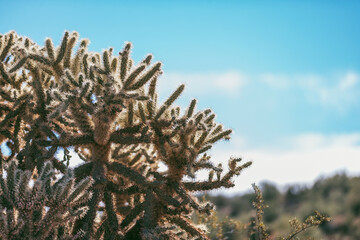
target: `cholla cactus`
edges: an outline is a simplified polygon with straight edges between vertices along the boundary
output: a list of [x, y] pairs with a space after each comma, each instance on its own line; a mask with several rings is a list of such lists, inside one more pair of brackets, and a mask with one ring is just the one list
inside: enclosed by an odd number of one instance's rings
[[68, 170], [60, 179], [54, 180], [55, 176], [55, 172], [50, 162], [45, 163], [40, 174], [35, 178], [30, 171], [23, 171], [17, 168], [15, 161], [12, 161], [6, 171], [6, 179], [0, 174], [0, 209], [1, 213], [0, 218], [0, 239], [6, 240], [9, 239], [79, 239], [83, 233], [80, 231], [75, 234], [72, 233], [74, 220], [82, 217], [86, 213], [87, 207], [83, 205], [88, 201], [90, 194], [88, 190], [92, 182], [91, 178], [87, 178], [76, 184], [73, 175], [72, 170]]
[[[245, 168], [251, 166], [251, 161], [238, 166], [241, 159], [229, 159], [229, 171], [224, 175], [222, 166], [213, 164], [206, 152], [213, 144], [222, 139], [229, 139], [232, 130], [224, 130], [222, 125], [214, 122], [215, 115], [210, 109], [195, 112], [196, 100], [192, 100], [185, 113], [181, 114], [179, 107], [171, 106], [184, 90], [184, 85], [179, 86], [164, 103], [158, 105], [156, 89], [158, 77], [162, 72], [160, 62], [151, 64], [152, 56], [148, 55], [136, 66], [130, 58], [131, 44], [126, 42], [124, 49], [115, 57], [112, 47], [101, 54], [87, 51], [88, 40], [81, 40], [76, 51], [74, 51], [79, 34], [66, 32], [59, 47], [54, 47], [51, 39], [46, 39], [44, 47], [40, 47], [27, 38], [19, 36], [13, 32], [0, 36], [0, 91], [1, 101], [0, 132], [1, 140], [5, 142], [11, 150], [9, 155], [1, 154], [2, 161], [7, 162], [16, 157], [22, 170], [43, 170], [45, 161], [51, 161], [55, 168], [65, 174], [70, 157], [68, 148], [72, 148], [85, 163], [74, 169], [75, 181], [80, 182], [89, 177], [93, 177], [94, 183], [88, 190], [92, 192], [92, 196], [86, 204], [88, 210], [83, 218], [77, 220], [73, 227], [73, 234], [84, 230], [83, 239], [191, 239], [207, 239], [205, 230], [192, 223], [190, 216], [193, 211], [209, 213], [213, 206], [209, 203], [199, 203], [192, 193], [198, 191], [206, 191], [223, 187], [233, 187], [232, 178]], [[196, 173], [202, 169], [209, 169], [209, 177], [207, 181], [195, 181]], [[57, 159], [55, 154], [58, 149], [64, 149], [65, 155], [63, 160]], [[159, 172], [159, 163], [164, 163], [167, 167], [167, 172]], [[184, 181], [186, 175], [194, 180]]]

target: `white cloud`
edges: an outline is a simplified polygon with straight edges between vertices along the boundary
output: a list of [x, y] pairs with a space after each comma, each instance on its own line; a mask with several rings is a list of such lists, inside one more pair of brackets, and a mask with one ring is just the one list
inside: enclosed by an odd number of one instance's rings
[[316, 148], [323, 147], [326, 143], [327, 138], [324, 135], [320, 134], [304, 134], [298, 136], [291, 141], [293, 146], [295, 146], [295, 148], [302, 149], [312, 149]]
[[235, 72], [229, 72], [224, 74], [218, 75], [212, 75], [212, 77], [209, 77], [212, 87], [223, 90], [228, 93], [238, 93], [238, 92], [244, 85], [246, 80], [245, 76]]
[[[312, 76], [308, 78], [299, 78], [300, 86], [304, 87], [304, 90], [308, 91], [307, 96], [314, 100], [319, 102], [325, 106], [333, 107], [342, 112], [344, 111], [357, 101], [358, 97], [359, 83], [358, 85], [359, 75], [356, 73], [350, 71], [341, 75], [328, 77], [331, 79], [328, 79], [324, 76]], [[329, 84], [330, 81], [334, 84]]]
[[360, 78], [359, 74], [351, 71], [349, 71], [342, 74], [334, 75], [299, 74], [290, 75], [282, 74], [271, 74], [273, 73], [261, 74], [258, 76], [259, 80], [272, 88], [289, 90], [302, 91], [307, 99], [314, 104], [320, 104], [324, 106], [334, 108], [341, 112], [345, 111], [355, 104], [359, 98], [358, 93], [360, 89], [360, 85], [359, 82]]
[[164, 74], [161, 78], [159, 84], [160, 96], [168, 96], [179, 84], [186, 83], [186, 92], [195, 97], [204, 96], [208, 96], [213, 94], [222, 95], [229, 97], [239, 96], [246, 86], [253, 84], [258, 84], [250, 90], [256, 95], [256, 90], [258, 86], [264, 85], [270, 87], [274, 90], [285, 90], [299, 93], [298, 96], [303, 96], [305, 101], [326, 107], [335, 109], [339, 112], [344, 112], [348, 110], [359, 102], [358, 92], [360, 91], [360, 75], [352, 71], [348, 71], [341, 74], [276, 74], [272, 73], [256, 74], [245, 74], [235, 71], [227, 71], [229, 72], [209, 73], [183, 73], [169, 72]]
[[298, 136], [295, 137], [291, 140], [293, 148], [300, 149], [316, 149], [328, 146], [338, 147], [341, 146], [341, 147], [346, 146], [355, 146], [360, 144], [360, 133], [344, 134], [332, 135], [328, 136], [321, 134], [312, 133], [308, 133], [306, 134], [302, 134]]
[[328, 105], [332, 105], [340, 110], [344, 110], [347, 106], [355, 101], [358, 97], [358, 91], [355, 90], [360, 88], [357, 84], [359, 77], [356, 73], [349, 72], [339, 78], [336, 85], [331, 87], [322, 87], [318, 89], [313, 90], [318, 91], [321, 100], [323, 104]]
[[223, 166], [227, 166], [227, 161], [231, 156], [242, 157], [244, 162], [252, 160], [253, 164], [249, 169], [245, 169], [241, 175], [235, 179], [235, 188], [227, 190], [218, 191], [213, 193], [221, 193], [235, 194], [239, 192], [250, 191], [252, 182], [259, 183], [264, 180], [274, 182], [280, 186], [284, 186], [291, 183], [310, 184], [315, 180], [321, 176], [327, 176], [344, 171], [353, 175], [360, 175], [360, 133], [325, 136], [327, 135], [313, 134], [306, 134], [294, 137], [286, 140], [293, 143], [292, 147], [285, 149], [272, 149], [260, 148], [246, 149], [233, 144], [231, 148], [223, 149], [214, 149], [212, 155], [212, 162], [222, 162]]
[[340, 80], [339, 87], [338, 87], [340, 91], [345, 91], [351, 88], [356, 85], [359, 79], [359, 77], [356, 73], [350, 72], [349, 72]]
[[320, 75], [310, 74], [305, 74], [303, 75], [297, 75], [293, 77], [297, 80], [295, 80], [295, 84], [303, 88], [314, 89], [319, 88], [321, 85], [322, 78]]
[[182, 73], [166, 73], [161, 77], [161, 81], [159, 85], [160, 89], [160, 92], [165, 91], [169, 89], [173, 89], [180, 84], [185, 83], [188, 88], [187, 92], [188, 91], [199, 94], [203, 95], [212, 94], [215, 92], [219, 94], [229, 94], [233, 95], [235, 94], [239, 94], [246, 82], [247, 77], [241, 73], [233, 71], [221, 73], [188, 73], [190, 74]]
[[286, 75], [276, 75], [269, 73], [265, 74], [263, 74], [259, 76], [260, 81], [261, 81], [270, 86], [279, 89], [286, 89], [290, 86], [291, 82], [291, 79]]

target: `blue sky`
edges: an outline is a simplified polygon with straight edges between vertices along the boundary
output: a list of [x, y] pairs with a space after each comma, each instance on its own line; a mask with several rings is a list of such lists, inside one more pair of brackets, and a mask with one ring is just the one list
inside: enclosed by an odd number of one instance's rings
[[[266, 179], [282, 184], [290, 182], [308, 182], [321, 175], [343, 170], [356, 174], [360, 173], [360, 13], [360, 1], [127, 1], [10, 1], [0, 0], [0, 33], [16, 30], [19, 34], [28, 36], [41, 45], [48, 36], [58, 43], [65, 30], [77, 30], [82, 38], [90, 38], [90, 50], [100, 51], [111, 46], [117, 51], [121, 50], [125, 41], [133, 42], [133, 57], [137, 62], [148, 53], [153, 53], [156, 60], [162, 61], [165, 74], [160, 79], [160, 94], [163, 100], [180, 83], [186, 83], [187, 89], [177, 104], [185, 107], [195, 96], [199, 101], [199, 108], [212, 108], [218, 115], [216, 120], [235, 130], [232, 142], [220, 144], [213, 150], [214, 158], [225, 160], [231, 155], [240, 155], [257, 163], [243, 178], [256, 182]], [[312, 171], [295, 171], [308, 164], [313, 164]], [[268, 173], [267, 164], [277, 169]], [[251, 186], [246, 180], [241, 190]], [[283, 172], [293, 172], [287, 175]]]

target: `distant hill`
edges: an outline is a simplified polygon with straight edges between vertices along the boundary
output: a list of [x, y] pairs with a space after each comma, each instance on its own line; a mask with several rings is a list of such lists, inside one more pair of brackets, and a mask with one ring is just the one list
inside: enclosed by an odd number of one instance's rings
[[[280, 192], [278, 188], [271, 183], [265, 182], [259, 185], [262, 191], [265, 204], [270, 206], [264, 212], [264, 222], [268, 225], [271, 235], [278, 236], [286, 234], [289, 228], [289, 219], [295, 217], [302, 221], [316, 210], [317, 210], [331, 217], [332, 221], [322, 225], [318, 228], [313, 228], [303, 234], [300, 239], [340, 239], [344, 240], [360, 239], [360, 177], [349, 177], [344, 174], [337, 174], [335, 176], [318, 180], [310, 187], [298, 185], [292, 185], [286, 188], [284, 192]], [[231, 219], [239, 220], [243, 223], [249, 223], [254, 216], [254, 209], [252, 205], [255, 195], [252, 193], [239, 196], [227, 197], [222, 195], [216, 196], [211, 196], [207, 195], [204, 197], [215, 203], [220, 217], [228, 216]], [[229, 239], [236, 239], [236, 231], [233, 231]]]

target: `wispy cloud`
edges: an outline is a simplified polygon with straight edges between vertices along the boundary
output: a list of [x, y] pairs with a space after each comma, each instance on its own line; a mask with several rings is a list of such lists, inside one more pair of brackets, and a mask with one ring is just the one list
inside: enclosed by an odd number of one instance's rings
[[213, 149], [212, 158], [214, 162], [221, 161], [225, 167], [230, 156], [242, 157], [244, 161], [253, 161], [253, 165], [242, 173], [235, 181], [236, 188], [222, 191], [231, 194], [250, 190], [252, 182], [258, 183], [265, 180], [273, 182], [281, 186], [291, 183], [310, 184], [316, 179], [322, 176], [328, 176], [336, 173], [342, 171], [355, 175], [360, 174], [360, 164], [359, 160], [360, 152], [360, 133], [333, 135], [328, 135], [312, 133], [291, 137], [285, 140], [292, 143], [292, 147], [288, 148], [273, 149], [261, 148], [253, 148], [249, 149], [237, 145], [236, 142], [226, 149]]
[[318, 133], [308, 133], [306, 134], [302, 134], [295, 137], [290, 140], [292, 146], [290, 147], [297, 149], [301, 149], [306, 150], [323, 148], [329, 146], [333, 147], [354, 146], [360, 146], [360, 133], [344, 134], [330, 135], [326, 135]]
[[179, 84], [184, 83], [188, 86], [188, 92], [195, 93], [198, 95], [209, 95], [214, 93], [228, 95], [228, 94], [232, 95], [239, 94], [246, 83], [247, 79], [245, 75], [238, 72], [232, 71], [227, 72], [219, 73], [167, 73], [165, 73], [161, 78], [161, 84], [159, 84], [160, 90], [172, 89]]
[[341, 80], [338, 88], [343, 91], [345, 91], [351, 88], [357, 84], [359, 80], [359, 75], [353, 72], [348, 72]]
[[286, 75], [281, 75], [277, 74], [265, 73], [267, 74], [262, 74], [259, 76], [259, 80], [267, 85], [277, 89], [287, 89], [290, 87], [291, 83], [291, 79], [290, 77]]
[[320, 104], [326, 107], [333, 107], [340, 111], [345, 111], [359, 100], [358, 92], [360, 91], [360, 77], [358, 73], [351, 71], [349, 71], [342, 74], [318, 75], [320, 74], [296, 74], [292, 75], [280, 74], [274, 74], [268, 73], [259, 75], [259, 81], [272, 88], [278, 90], [289, 90], [302, 92], [307, 99], [314, 104]]
[[[359, 98], [358, 93], [360, 90], [360, 75], [352, 71], [348, 71], [341, 74], [329, 74], [325, 75], [317, 74], [280, 74], [268, 73], [253, 75], [255, 74], [246, 74], [234, 71], [219, 73], [176, 73], [174, 72], [166, 73], [161, 78], [161, 82], [159, 86], [161, 91], [167, 93], [176, 88], [177, 85], [184, 83], [188, 86], [187, 92], [197, 96], [204, 96], [216, 93], [232, 97], [237, 96], [241, 96], [242, 91], [248, 86], [252, 84], [261, 85], [269, 87], [271, 91], [280, 91], [287, 90], [296, 91], [305, 97], [305, 99], [313, 104], [319, 104], [328, 107], [332, 107], [338, 110], [343, 111], [355, 104]], [[257, 91], [254, 87], [252, 91]]]
[[335, 86], [328, 87], [324, 87], [317, 89], [313, 90], [318, 91], [321, 101], [325, 104], [334, 106], [341, 110], [349, 104], [352, 104], [355, 100], [359, 98], [358, 94], [360, 89], [359, 83], [359, 75], [353, 72], [349, 72], [339, 78]]

